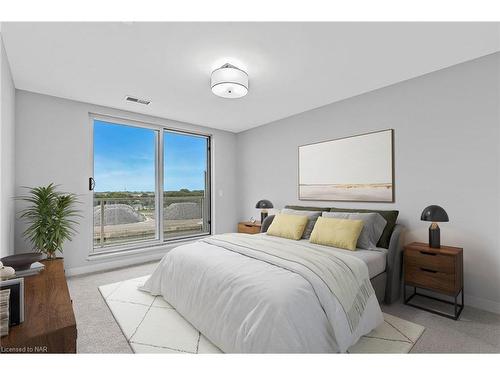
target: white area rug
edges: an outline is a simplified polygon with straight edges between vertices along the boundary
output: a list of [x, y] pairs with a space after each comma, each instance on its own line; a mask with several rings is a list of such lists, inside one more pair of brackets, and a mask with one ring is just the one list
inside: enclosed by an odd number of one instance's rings
[[[137, 289], [138, 286], [143, 284], [148, 276], [111, 284], [100, 286], [99, 289], [114, 317], [135, 353], [169, 353], [173, 354], [186, 353], [223, 353], [188, 322], [169, 304], [160, 296], [154, 297]], [[425, 328], [421, 326], [388, 314], [384, 314], [385, 321], [382, 325], [363, 337], [353, 346], [349, 349], [348, 353], [408, 353], [422, 334]]]

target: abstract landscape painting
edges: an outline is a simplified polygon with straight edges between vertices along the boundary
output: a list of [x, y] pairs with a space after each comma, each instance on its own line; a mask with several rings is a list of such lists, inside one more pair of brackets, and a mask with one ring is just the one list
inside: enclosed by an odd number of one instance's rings
[[393, 202], [393, 150], [392, 141], [394, 132], [390, 129], [382, 131], [307, 145], [299, 146], [299, 200], [359, 201], [382, 202]]

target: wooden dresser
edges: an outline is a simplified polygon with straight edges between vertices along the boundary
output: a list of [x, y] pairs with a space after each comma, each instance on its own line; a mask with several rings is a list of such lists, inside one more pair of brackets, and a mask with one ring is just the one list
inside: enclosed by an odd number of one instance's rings
[[[458, 247], [442, 246], [439, 248], [431, 248], [427, 243], [421, 243], [415, 242], [405, 246], [404, 257], [404, 302], [409, 305], [444, 316], [457, 320], [463, 308], [464, 301], [463, 290], [463, 249]], [[444, 313], [421, 306], [409, 303], [412, 298], [417, 295], [450, 304], [454, 306], [454, 315]], [[425, 295], [417, 292], [417, 288], [423, 289], [452, 297], [454, 301], [440, 299], [433, 296]], [[406, 293], [407, 286], [414, 287], [414, 293], [407, 298]], [[457, 297], [461, 292], [461, 304], [457, 304]]]
[[240, 233], [255, 234], [260, 233], [261, 227], [261, 223], [257, 221], [255, 222], [250, 222], [246, 221], [248, 222], [242, 222], [238, 223], [238, 232]]
[[25, 321], [17, 326], [10, 327], [9, 335], [0, 338], [1, 353], [76, 353], [76, 345], [77, 333], [75, 316], [72, 308], [72, 304], [64, 272], [64, 264], [62, 259], [43, 261], [45, 268], [39, 275], [25, 277]]

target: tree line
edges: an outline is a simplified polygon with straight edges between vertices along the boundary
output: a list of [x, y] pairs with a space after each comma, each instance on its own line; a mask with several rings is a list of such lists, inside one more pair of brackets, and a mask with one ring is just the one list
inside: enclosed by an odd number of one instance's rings
[[[118, 192], [114, 191], [112, 192], [95, 192], [95, 197], [98, 198], [112, 198], [110, 199], [125, 198], [150, 197], [154, 197], [155, 193], [153, 192], [148, 192], [126, 191], [120, 191]], [[165, 191], [164, 194], [165, 197], [196, 197], [204, 195], [204, 190], [191, 190], [183, 188], [177, 191]]]

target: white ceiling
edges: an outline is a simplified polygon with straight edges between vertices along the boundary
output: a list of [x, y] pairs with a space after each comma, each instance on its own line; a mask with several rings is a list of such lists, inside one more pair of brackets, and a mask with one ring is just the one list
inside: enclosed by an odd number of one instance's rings
[[[227, 130], [238, 132], [298, 113], [498, 51], [500, 47], [500, 29], [498, 23], [142, 23], [119, 22], [115, 23], [3, 23], [2, 32], [16, 88]], [[246, 70], [250, 78], [250, 94], [240, 99], [225, 99], [212, 95], [210, 88], [210, 72], [227, 61]], [[126, 94], [153, 100], [149, 107], [123, 101]]]

